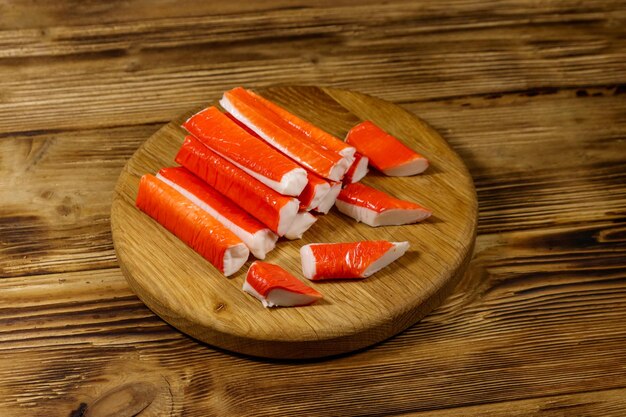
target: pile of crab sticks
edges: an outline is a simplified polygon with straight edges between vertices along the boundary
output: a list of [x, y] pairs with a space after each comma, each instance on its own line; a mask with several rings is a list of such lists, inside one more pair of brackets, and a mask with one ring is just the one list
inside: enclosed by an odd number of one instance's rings
[[[368, 173], [368, 165], [388, 176], [408, 176], [422, 173], [428, 166], [428, 160], [369, 121], [362, 122], [350, 130], [344, 142], [252, 91], [239, 87], [225, 92], [219, 103], [225, 112], [211, 106], [190, 117], [183, 125], [189, 134], [174, 159], [180, 166], [163, 168], [156, 175], [146, 174], [140, 180], [136, 206], [192, 248], [226, 276], [236, 273], [252, 255], [261, 261], [274, 248], [279, 238], [298, 240], [316, 221], [318, 215], [327, 214], [334, 205], [342, 213], [372, 227], [416, 223], [430, 216], [431, 212], [417, 203], [401, 200], [358, 182]], [[409, 248], [408, 242], [362, 241], [341, 243], [316, 243], [303, 246], [300, 251], [303, 275], [310, 280], [364, 278], [383, 268], [403, 255]], [[243, 287], [244, 291], [259, 299], [265, 307], [308, 305], [323, 296], [279, 266], [255, 260], [249, 268]]]

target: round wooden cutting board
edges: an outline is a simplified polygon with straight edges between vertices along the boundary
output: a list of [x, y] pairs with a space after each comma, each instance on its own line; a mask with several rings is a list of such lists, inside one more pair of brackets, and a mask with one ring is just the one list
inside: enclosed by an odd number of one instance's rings
[[[251, 259], [239, 272], [227, 278], [187, 246], [134, 206], [140, 177], [146, 173], [156, 173], [160, 168], [175, 165], [174, 158], [185, 136], [181, 123], [198, 109], [191, 111], [166, 125], [146, 141], [127, 163], [118, 180], [111, 215], [112, 232], [119, 263], [131, 287], [146, 305], [171, 325], [200, 340], [221, 348], [251, 355], [275, 358], [306, 358], [327, 356], [363, 348], [390, 337], [412, 325], [436, 307], [451, 290], [464, 271], [471, 256], [477, 223], [477, 202], [472, 180], [462, 161], [441, 136], [423, 121], [392, 103], [347, 90], [311, 87], [277, 87], [259, 90], [262, 95], [340, 138], [344, 138], [349, 129], [361, 121], [370, 120], [427, 157], [431, 165], [424, 174], [411, 177], [386, 177], [372, 170], [363, 182], [399, 198], [417, 202], [433, 210], [433, 216], [424, 222], [413, 225], [372, 228], [341, 214], [335, 209], [319, 219], [300, 241], [281, 240], [265, 260], [280, 265], [322, 293], [325, 298], [310, 306], [290, 308], [263, 308], [260, 302], [241, 290]], [[399, 260], [367, 279], [312, 283], [302, 277], [299, 250], [302, 245], [315, 242], [342, 242], [375, 239], [410, 242], [411, 249]]]

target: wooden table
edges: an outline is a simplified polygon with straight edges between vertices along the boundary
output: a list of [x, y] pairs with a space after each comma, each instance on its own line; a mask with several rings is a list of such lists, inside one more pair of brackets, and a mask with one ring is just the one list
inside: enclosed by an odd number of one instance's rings
[[[0, 1], [0, 416], [138, 415], [143, 416], [374, 416], [625, 416], [626, 410], [626, 31], [625, 1], [492, 1], [382, 2], [320, 1], [315, 7], [303, 1], [191, 3], [171, 0], [48, 2]], [[112, 191], [121, 168], [140, 143], [173, 118], [234, 86], [262, 87], [276, 84], [312, 84], [350, 88], [399, 103], [435, 126], [465, 159], [475, 180], [480, 205], [479, 236], [469, 272], [443, 306], [404, 333], [373, 348], [328, 360], [285, 362], [252, 359], [220, 351], [187, 338], [154, 315], [131, 293], [115, 261], [108, 218]]]

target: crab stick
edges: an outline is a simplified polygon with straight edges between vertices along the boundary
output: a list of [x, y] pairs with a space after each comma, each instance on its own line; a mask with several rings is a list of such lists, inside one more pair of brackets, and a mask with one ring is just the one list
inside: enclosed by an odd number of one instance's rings
[[369, 158], [369, 163], [384, 174], [390, 176], [408, 176], [418, 174], [426, 170], [429, 164], [427, 159], [410, 148], [405, 145], [395, 137], [387, 133], [370, 121], [365, 121], [352, 128], [348, 133], [346, 138], [346, 142], [354, 146], [358, 152]]
[[366, 278], [377, 272], [402, 256], [409, 248], [409, 242], [367, 241], [346, 243], [318, 243], [305, 245], [300, 250], [303, 274], [307, 278], [311, 280], [353, 278]]
[[216, 219], [241, 239], [255, 257], [263, 260], [268, 252], [274, 249], [278, 236], [256, 219], [250, 215], [229, 199], [191, 173], [183, 167], [162, 168], [157, 174], [158, 178], [175, 189]]
[[298, 196], [302, 191], [307, 183], [307, 172], [297, 164], [264, 142], [251, 135], [215, 107], [209, 107], [189, 118], [183, 125], [186, 130], [215, 152], [269, 187], [282, 194], [292, 196]]
[[368, 167], [369, 159], [361, 154], [356, 152], [354, 161], [349, 169], [346, 173], [343, 179], [343, 183], [346, 184], [354, 183], [358, 182], [367, 175], [368, 171]]
[[338, 182], [334, 182], [330, 184], [330, 191], [323, 197], [318, 206], [313, 209], [317, 212], [323, 214], [327, 214], [336, 202], [336, 200], [341, 190], [342, 183]]
[[356, 149], [337, 138], [314, 125], [304, 120], [299, 118], [285, 109], [255, 93], [252, 91], [239, 87], [231, 90], [232, 94], [244, 99], [248, 96], [250, 98], [249, 103], [259, 110], [265, 109], [273, 113], [277, 116], [277, 124], [286, 131], [294, 135], [315, 143], [328, 150], [336, 152], [349, 160], [353, 159]]
[[224, 109], [254, 132], [265, 141], [295, 161], [324, 178], [339, 181], [350, 167], [352, 161], [334, 151], [327, 150], [315, 143], [294, 135], [280, 127], [280, 117], [270, 111], [253, 106], [255, 99], [245, 94], [241, 95], [232, 90], [225, 92], [219, 103]]
[[151, 217], [206, 259], [225, 275], [228, 276], [238, 271], [248, 258], [249, 250], [241, 240], [217, 220], [166, 183], [147, 173], [141, 178], [136, 202], [136, 206]]
[[280, 236], [284, 235], [295, 218], [300, 204], [297, 199], [281, 195], [260, 182], [212, 151], [192, 136], [187, 136], [175, 159], [177, 163], [181, 164], [209, 185], [233, 201], [246, 211], [259, 220]]
[[401, 225], [415, 223], [430, 217], [432, 213], [425, 208], [416, 203], [406, 201], [395, 198], [383, 192], [360, 183], [350, 184], [339, 193], [337, 200], [335, 204], [339, 211], [351, 217], [372, 227], [392, 225]]
[[290, 240], [294, 240], [302, 238], [303, 234], [317, 221], [316, 217], [307, 211], [303, 211], [298, 213], [295, 219], [285, 234], [284, 237]]
[[306, 285], [284, 269], [277, 265], [259, 261], [254, 261], [249, 269], [242, 290], [253, 296], [261, 301], [264, 307], [286, 306], [298, 306], [310, 304], [322, 298], [322, 294], [310, 287]]
[[[301, 211], [309, 211], [314, 209], [319, 212], [326, 214], [334, 204], [336, 197], [340, 190], [338, 183], [327, 180], [309, 170], [307, 173], [308, 182], [301, 193], [298, 197]], [[260, 138], [258, 134], [250, 129], [229, 113], [224, 114], [249, 133], [255, 137]], [[333, 193], [329, 194], [330, 190]]]

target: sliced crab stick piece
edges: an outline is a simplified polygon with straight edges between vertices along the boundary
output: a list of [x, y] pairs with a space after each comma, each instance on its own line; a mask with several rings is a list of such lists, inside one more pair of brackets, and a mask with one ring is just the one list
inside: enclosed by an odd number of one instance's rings
[[264, 307], [287, 306], [298, 306], [310, 304], [322, 298], [322, 294], [302, 282], [285, 270], [279, 266], [265, 262], [255, 261], [250, 267], [243, 285], [243, 291], [248, 293], [261, 301]]
[[357, 278], [366, 278], [377, 272], [402, 256], [409, 248], [409, 242], [367, 241], [346, 243], [320, 243], [304, 245], [300, 250], [303, 274], [307, 278], [311, 280]]
[[346, 138], [346, 142], [356, 147], [358, 152], [369, 158], [369, 163], [384, 174], [390, 176], [408, 176], [418, 174], [426, 170], [429, 164], [427, 159], [410, 148], [405, 145], [395, 137], [387, 133], [370, 121], [365, 121], [352, 128], [348, 133]]
[[274, 249], [278, 236], [260, 222], [237, 205], [183, 167], [161, 168], [156, 177], [172, 187], [215, 218], [241, 239], [255, 257], [259, 259], [264, 259], [267, 253]]
[[350, 168], [346, 173], [343, 179], [344, 184], [356, 183], [366, 176], [368, 172], [368, 167], [369, 159], [361, 154], [356, 152], [355, 159]]
[[241, 240], [217, 220], [166, 183], [147, 173], [141, 178], [136, 202], [136, 206], [151, 217], [201, 255], [223, 273], [228, 276], [238, 271], [248, 258], [249, 250]]
[[383, 192], [360, 183], [349, 184], [349, 185], [340, 192], [335, 204], [339, 211], [351, 217], [372, 227], [392, 225], [401, 225], [415, 223], [430, 217], [432, 212], [416, 203], [406, 201], [395, 198]]
[[259, 220], [280, 236], [284, 235], [295, 218], [299, 207], [299, 201], [294, 198], [284, 196], [271, 189], [212, 151], [192, 136], [187, 136], [175, 159], [177, 163], [181, 164], [209, 185], [233, 201], [250, 214]]
[[284, 237], [290, 240], [302, 239], [303, 234], [318, 220], [315, 216], [310, 213], [306, 211], [303, 211], [298, 213], [294, 221], [290, 226]]
[[304, 210], [309, 211], [319, 206], [323, 199], [331, 189], [331, 184], [326, 180], [311, 172], [308, 172], [308, 182], [301, 194], [298, 197], [300, 204], [300, 210]]
[[263, 141], [251, 135], [215, 107], [209, 107], [189, 118], [183, 125], [186, 130], [215, 152], [269, 187], [282, 194], [292, 196], [298, 196], [302, 191], [307, 183], [307, 172], [293, 161]]
[[341, 190], [342, 183], [338, 182], [334, 182], [330, 184], [330, 191], [323, 197], [318, 206], [313, 209], [317, 212], [323, 214], [327, 214], [336, 202], [336, 200]]
[[287, 132], [277, 125], [280, 118], [268, 110], [260, 111], [256, 108], [251, 107], [248, 99], [244, 100], [229, 91], [224, 94], [219, 104], [233, 116], [257, 134], [262, 139], [298, 163], [321, 176], [339, 182], [350, 166], [352, 161], [335, 152], [327, 150], [312, 142], [304, 140]]
[[261, 109], [266, 109], [274, 113], [277, 117], [277, 124], [286, 131], [309, 140], [328, 150], [334, 151], [345, 157], [349, 160], [353, 159], [356, 149], [337, 138], [305, 120], [299, 118], [285, 109], [255, 93], [252, 91], [239, 87], [230, 91], [235, 95], [243, 99], [247, 96], [254, 99], [249, 101], [254, 108]]

